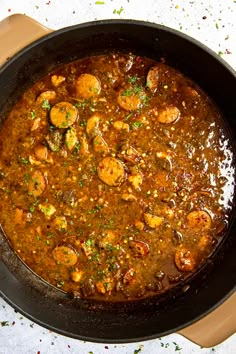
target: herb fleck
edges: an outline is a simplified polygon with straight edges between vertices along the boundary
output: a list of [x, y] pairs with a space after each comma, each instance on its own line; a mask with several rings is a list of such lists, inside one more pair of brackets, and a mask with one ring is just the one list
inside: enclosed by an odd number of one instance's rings
[[30, 212], [33, 213], [34, 213], [35, 210], [33, 206], [30, 206], [29, 209]]
[[44, 110], [45, 109], [50, 110], [51, 106], [48, 100], [46, 100], [48, 99], [44, 100], [41, 106]]
[[124, 10], [124, 9], [121, 5], [121, 8], [119, 10], [115, 9], [113, 10], [113, 14], [116, 14], [121, 15], [121, 14]]
[[175, 351], [179, 351], [183, 349], [175, 342], [172, 343], [175, 345]]
[[136, 129], [140, 128], [141, 126], [142, 128], [143, 123], [139, 122], [140, 121], [136, 121], [133, 123], [133, 127]]
[[22, 164], [26, 164], [25, 165], [29, 163], [29, 161], [23, 157], [20, 158]]
[[130, 84], [135, 84], [137, 80], [139, 80], [138, 76], [136, 75], [134, 76], [129, 76], [128, 81]]
[[1, 321], [0, 323], [2, 327], [9, 326], [9, 321]]
[[33, 120], [36, 118], [36, 112], [35, 111], [31, 111], [30, 113], [32, 121]]
[[28, 184], [28, 183], [30, 179], [30, 175], [28, 173], [26, 174], [25, 174], [23, 178], [24, 182], [24, 183]]

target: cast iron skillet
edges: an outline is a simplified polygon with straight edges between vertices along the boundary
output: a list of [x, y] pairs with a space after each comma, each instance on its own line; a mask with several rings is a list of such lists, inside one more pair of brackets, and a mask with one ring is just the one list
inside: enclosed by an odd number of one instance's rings
[[[174, 289], [164, 296], [122, 304], [105, 303], [78, 299], [71, 299], [62, 292], [46, 283], [25, 266], [11, 249], [2, 231], [0, 233], [0, 292], [11, 305], [36, 322], [59, 333], [80, 339], [101, 342], [128, 342], [154, 338], [176, 331], [201, 318], [220, 304], [235, 290], [236, 270], [235, 254], [236, 238], [236, 222], [234, 214], [225, 240], [200, 271], [195, 274], [183, 287]], [[218, 105], [225, 117], [226, 125], [234, 145], [236, 140], [236, 112], [235, 103], [236, 73], [206, 47], [180, 33], [165, 27], [143, 22], [127, 20], [108, 20], [83, 24], [56, 31], [31, 44], [8, 61], [0, 70], [0, 122], [2, 123], [12, 106], [27, 88], [43, 75], [59, 65], [87, 56], [117, 50], [143, 55], [158, 60], [164, 56], [168, 64], [180, 70], [195, 81]]]

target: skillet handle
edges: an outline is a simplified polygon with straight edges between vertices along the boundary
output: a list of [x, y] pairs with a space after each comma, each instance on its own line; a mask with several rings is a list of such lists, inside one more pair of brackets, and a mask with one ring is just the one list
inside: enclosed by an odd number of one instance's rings
[[36, 21], [31, 18], [21, 14], [15, 14], [6, 18], [0, 22], [0, 42], [1, 46], [0, 57], [0, 66], [3, 64], [12, 56], [27, 45], [46, 34], [52, 32], [52, 30], [45, 27]]
[[228, 338], [236, 332], [236, 318], [235, 314], [236, 302], [236, 292], [234, 292], [226, 301], [206, 316], [190, 326], [185, 328], [178, 332], [178, 334], [182, 335], [191, 341], [203, 347], [212, 347], [219, 344]]

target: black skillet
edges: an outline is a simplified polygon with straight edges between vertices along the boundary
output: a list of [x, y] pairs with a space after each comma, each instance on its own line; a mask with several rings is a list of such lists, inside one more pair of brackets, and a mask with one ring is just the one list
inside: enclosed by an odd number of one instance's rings
[[[216, 251], [201, 270], [196, 273], [185, 285], [177, 288], [163, 296], [124, 304], [105, 303], [71, 298], [44, 282], [24, 265], [11, 249], [3, 233], [0, 233], [0, 293], [9, 304], [34, 321], [50, 329], [65, 335], [80, 339], [99, 342], [128, 342], [154, 338], [177, 331], [201, 318], [218, 306], [235, 291], [236, 277], [235, 253], [236, 249], [236, 220], [233, 214], [227, 235]], [[207, 48], [189, 37], [171, 29], [150, 23], [128, 20], [106, 20], [77, 25], [54, 32], [30, 44], [6, 62], [0, 69], [0, 122], [2, 123], [12, 106], [24, 91], [40, 77], [59, 65], [87, 56], [117, 50], [143, 55], [158, 60], [163, 56], [168, 64], [178, 69], [194, 80], [217, 104], [223, 113], [233, 146], [236, 140], [236, 107], [235, 103], [236, 81], [236, 74], [231, 68]]]

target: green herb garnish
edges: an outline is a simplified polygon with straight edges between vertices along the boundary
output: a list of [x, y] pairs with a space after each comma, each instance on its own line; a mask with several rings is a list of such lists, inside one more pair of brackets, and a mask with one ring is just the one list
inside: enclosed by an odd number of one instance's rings
[[22, 164], [26, 164], [25, 165], [29, 163], [29, 161], [23, 157], [20, 158]]
[[33, 120], [36, 118], [36, 112], [35, 111], [31, 111], [30, 113], [32, 121]]
[[46, 100], [48, 99], [44, 100], [41, 106], [44, 110], [45, 109], [50, 110], [51, 108], [51, 106], [48, 100]]
[[136, 121], [133, 123], [133, 127], [137, 129], [143, 126], [143, 123], [139, 122], [140, 121]]

